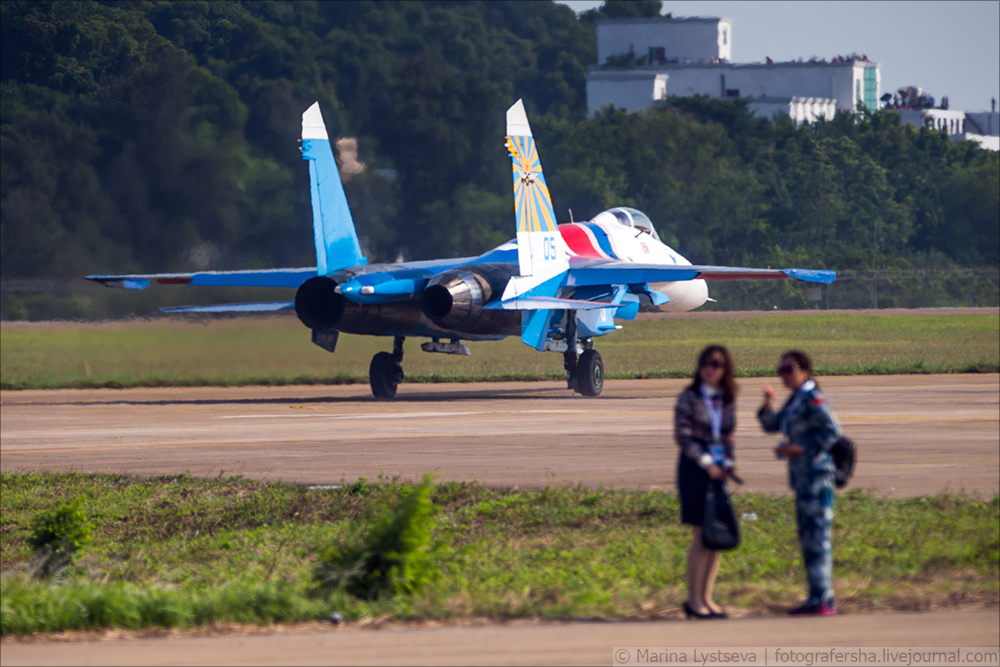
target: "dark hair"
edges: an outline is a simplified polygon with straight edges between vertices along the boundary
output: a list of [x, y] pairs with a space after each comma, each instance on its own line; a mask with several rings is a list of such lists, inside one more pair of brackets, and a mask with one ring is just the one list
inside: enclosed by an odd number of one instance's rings
[[808, 374], [811, 379], [813, 376], [813, 369], [811, 360], [808, 355], [803, 352], [796, 350], [791, 350], [782, 354], [781, 359], [783, 361], [787, 359], [792, 361]]
[[720, 382], [723, 394], [723, 402], [728, 405], [733, 402], [738, 391], [738, 386], [735, 380], [734, 363], [726, 347], [719, 345], [710, 345], [703, 349], [699, 356], [692, 383], [687, 388], [700, 393], [702, 383], [700, 371], [703, 365], [717, 352], [723, 356], [723, 376]]

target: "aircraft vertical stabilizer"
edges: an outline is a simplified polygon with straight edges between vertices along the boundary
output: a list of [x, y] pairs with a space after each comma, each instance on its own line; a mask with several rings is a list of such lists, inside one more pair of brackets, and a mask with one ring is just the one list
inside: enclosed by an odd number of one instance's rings
[[[559, 229], [539, 157], [521, 99], [506, 112], [507, 148], [512, 160], [513, 183], [520, 277], [509, 281], [503, 297], [506, 301], [522, 294], [532, 293], [538, 296], [553, 297], [557, 294], [559, 277], [569, 268], [569, 255]], [[543, 350], [555, 309], [543, 308], [522, 311], [522, 341], [539, 350]]]
[[568, 254], [558, 226], [540, 160], [522, 102], [518, 100], [507, 112], [507, 148], [512, 160], [513, 181], [520, 276], [552, 277], [568, 268]]
[[302, 114], [302, 159], [309, 161], [310, 184], [314, 231], [317, 259], [317, 275], [324, 275], [342, 268], [367, 263], [360, 246], [318, 102], [316, 102]]

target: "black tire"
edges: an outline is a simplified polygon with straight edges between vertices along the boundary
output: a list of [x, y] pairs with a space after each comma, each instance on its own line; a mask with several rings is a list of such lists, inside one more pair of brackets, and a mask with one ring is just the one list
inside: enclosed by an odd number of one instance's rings
[[372, 392], [375, 397], [381, 399], [390, 399], [395, 397], [401, 377], [400, 368], [392, 354], [385, 352], [378, 352], [371, 361], [369, 375]]
[[599, 396], [603, 390], [604, 374], [603, 362], [600, 353], [593, 349], [583, 350], [579, 359], [576, 371], [577, 392], [585, 396]]

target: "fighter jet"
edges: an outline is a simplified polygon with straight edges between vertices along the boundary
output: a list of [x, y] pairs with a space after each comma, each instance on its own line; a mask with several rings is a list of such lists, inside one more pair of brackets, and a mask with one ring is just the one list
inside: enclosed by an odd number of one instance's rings
[[318, 102], [302, 115], [301, 156], [308, 161], [317, 267], [266, 270], [110, 276], [93, 275], [86, 278], [110, 287], [144, 290], [150, 283], [216, 286], [253, 286], [298, 288], [294, 301], [162, 308], [169, 313], [267, 312], [294, 309], [304, 326], [312, 331], [312, 342], [333, 353], [340, 333], [393, 337], [392, 351], [378, 352], [371, 361], [369, 377], [374, 397], [393, 398], [403, 377], [403, 346], [406, 337], [429, 338], [420, 348], [429, 353], [470, 355], [466, 341], [498, 340], [515, 335], [534, 350], [562, 353], [568, 388], [585, 396], [599, 396], [604, 385], [604, 365], [593, 341], [622, 328], [614, 322], [632, 320], [641, 309], [683, 313], [702, 306], [708, 299], [708, 280], [757, 279], [788, 279], [827, 284], [836, 280], [833, 271], [726, 267], [694, 265], [660, 240], [650, 218], [634, 208], [620, 207], [601, 212], [589, 221], [558, 224], [524, 106], [519, 99], [506, 113], [506, 148], [512, 161], [516, 238], [480, 256], [370, 265], [362, 252]]

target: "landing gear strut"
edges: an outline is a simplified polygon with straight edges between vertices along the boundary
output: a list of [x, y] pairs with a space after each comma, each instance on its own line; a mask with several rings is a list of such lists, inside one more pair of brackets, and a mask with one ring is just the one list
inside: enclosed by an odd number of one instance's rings
[[585, 396], [599, 396], [603, 388], [604, 372], [602, 359], [600, 353], [593, 349], [593, 343], [591, 338], [583, 338], [582, 343], [584, 350], [578, 359], [577, 352], [577, 327], [575, 311], [568, 311], [566, 338], [567, 348], [564, 354], [564, 367], [567, 373], [567, 382], [568, 388]]
[[404, 336], [395, 336], [392, 352], [378, 352], [371, 361], [369, 375], [372, 392], [375, 397], [381, 399], [390, 399], [395, 397], [398, 385], [404, 377], [402, 366]]

